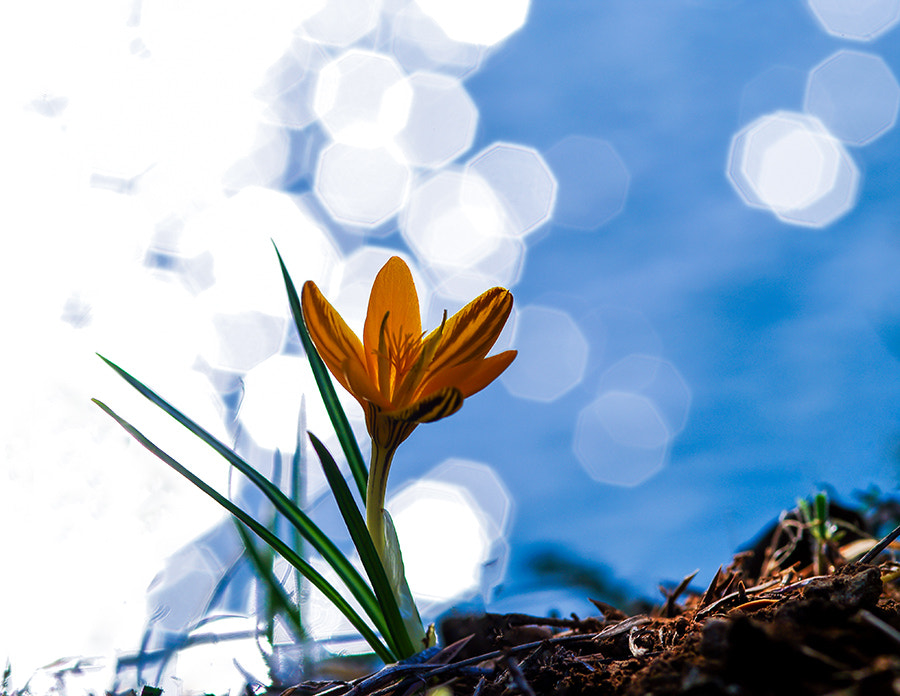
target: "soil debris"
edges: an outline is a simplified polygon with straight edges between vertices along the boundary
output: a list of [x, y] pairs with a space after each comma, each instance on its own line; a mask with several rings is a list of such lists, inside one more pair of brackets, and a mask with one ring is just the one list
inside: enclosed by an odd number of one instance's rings
[[[306, 683], [278, 692], [276, 696], [411, 696], [416, 693], [468, 696], [577, 696], [582, 694], [618, 696], [673, 695], [718, 696], [766, 696], [778, 694], [839, 694], [843, 695], [900, 694], [900, 593], [895, 583], [900, 576], [900, 565], [890, 559], [878, 564], [862, 563], [847, 555], [851, 545], [837, 546], [841, 536], [810, 533], [813, 528], [785, 515], [765, 545], [737, 554], [727, 567], [719, 570], [705, 590], [692, 591], [689, 586], [696, 573], [688, 576], [672, 591], [663, 591], [664, 602], [645, 613], [629, 616], [604, 602], [596, 602], [600, 617], [543, 618], [519, 614], [448, 617], [440, 627], [446, 648], [416, 662], [390, 665], [374, 675], [351, 682]], [[851, 553], [859, 556], [876, 546], [877, 539], [854, 535]]]

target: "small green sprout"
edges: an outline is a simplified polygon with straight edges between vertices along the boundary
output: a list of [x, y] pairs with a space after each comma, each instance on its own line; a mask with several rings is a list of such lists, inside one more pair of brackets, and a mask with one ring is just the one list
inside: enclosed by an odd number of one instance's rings
[[830, 517], [828, 498], [824, 491], [820, 491], [813, 497], [812, 504], [805, 499], [798, 499], [797, 503], [801, 521], [810, 538], [814, 571], [817, 575], [824, 573], [829, 563], [830, 552], [840, 541], [846, 531]]

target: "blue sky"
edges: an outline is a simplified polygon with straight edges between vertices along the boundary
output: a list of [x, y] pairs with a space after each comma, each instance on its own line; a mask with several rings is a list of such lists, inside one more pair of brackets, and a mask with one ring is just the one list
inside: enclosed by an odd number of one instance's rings
[[787, 224], [766, 211], [746, 206], [725, 175], [732, 137], [756, 119], [778, 111], [803, 111], [807, 80], [813, 68], [840, 50], [877, 55], [896, 70], [899, 51], [891, 30], [868, 43], [827, 34], [804, 3], [734, 2], [534, 3], [528, 22], [466, 84], [481, 109], [479, 141], [516, 140], [546, 150], [572, 133], [606, 140], [614, 147], [631, 176], [624, 211], [594, 230], [576, 230], [551, 223], [529, 252], [523, 278], [515, 289], [518, 303], [548, 303], [583, 321], [595, 308], [612, 305], [639, 311], [656, 333], [659, 355], [676, 366], [692, 392], [688, 425], [673, 441], [664, 470], [636, 488], [612, 488], [586, 480], [570, 448], [572, 417], [596, 389], [597, 373], [614, 358], [593, 342], [586, 376], [577, 388], [551, 405], [511, 400], [495, 391], [447, 426], [447, 439], [466, 417], [471, 428], [493, 413], [502, 414], [504, 435], [486, 446], [519, 505], [512, 549], [541, 541], [569, 543], [585, 559], [603, 560], [649, 593], [658, 579], [674, 579], [698, 566], [710, 572], [779, 511], [826, 483], [846, 497], [874, 482], [887, 490], [896, 486], [898, 427], [897, 297], [898, 213], [892, 182], [896, 180], [897, 129], [891, 128], [865, 146], [847, 148], [861, 175], [857, 201], [846, 214], [820, 229]]

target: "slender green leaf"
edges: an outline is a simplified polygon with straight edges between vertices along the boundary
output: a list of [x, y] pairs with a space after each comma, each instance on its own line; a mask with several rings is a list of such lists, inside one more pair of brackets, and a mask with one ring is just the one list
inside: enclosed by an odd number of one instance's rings
[[388, 511], [383, 509], [385, 545], [384, 550], [384, 565], [390, 582], [395, 591], [401, 616], [405, 625], [407, 634], [414, 642], [424, 635], [423, 624], [407, 581], [400, 545], [392, 519]]
[[355, 480], [364, 506], [366, 499], [368, 472], [349, 422], [336, 394], [329, 374], [312, 341], [302, 315], [301, 303], [294, 284], [276, 246], [276, 251], [283, 276], [293, 317], [300, 337], [323, 401]]
[[235, 526], [244, 546], [247, 556], [254, 568], [256, 576], [265, 584], [271, 610], [267, 617], [268, 639], [272, 644], [272, 620], [275, 613], [282, 615], [290, 626], [296, 640], [303, 640], [306, 636], [301, 621], [299, 606], [292, 601], [282, 585], [275, 576], [271, 565], [272, 557], [264, 558], [263, 553], [257, 548], [246, 527], [235, 519]]
[[[257, 609], [257, 619], [264, 619], [266, 639], [270, 645], [274, 645], [275, 617], [281, 611], [277, 606], [284, 590], [274, 575], [275, 552], [269, 547], [258, 549], [248, 530], [234, 518], [234, 522], [245, 548], [245, 554], [249, 559], [259, 582], [265, 584], [265, 590], [258, 588], [257, 593], [263, 596], [257, 599], [264, 605]], [[266, 527], [275, 535], [283, 539], [281, 527], [288, 526], [279, 524], [285, 520], [273, 508], [269, 515], [269, 520]], [[282, 473], [282, 458], [280, 450], [276, 448], [273, 459], [273, 469], [270, 479], [276, 483], [281, 481]], [[299, 617], [299, 607], [295, 605], [294, 607]], [[283, 607], [290, 613], [288, 606]], [[292, 604], [288, 598], [287, 604]]]
[[310, 431], [309, 436], [319, 458], [327, 480], [370, 581], [383, 610], [388, 627], [385, 637], [389, 643], [393, 640], [392, 647], [403, 659], [419, 651], [413, 645], [407, 632], [397, 604], [396, 597], [381, 560], [368, 532], [365, 522], [339, 469], [332, 456], [318, 438]]
[[381, 658], [387, 662], [395, 658], [372, 630], [343, 597], [328, 581], [278, 537], [273, 534], [263, 525], [159, 448], [134, 427], [97, 399], [92, 400], [143, 446], [213, 499], [243, 523], [289, 563], [298, 568], [309, 581], [331, 602], [338, 608]]
[[[291, 461], [290, 478], [290, 490], [289, 494], [292, 502], [298, 509], [302, 509], [305, 503], [305, 492], [303, 476], [305, 469], [305, 441], [304, 434], [306, 430], [306, 414], [305, 395], [302, 395], [300, 409], [298, 415], [298, 423], [295, 450]], [[291, 526], [291, 539], [293, 548], [299, 555], [303, 556], [302, 539], [296, 527]], [[295, 582], [298, 598], [302, 596], [302, 577], [295, 569]]]
[[272, 502], [275, 507], [323, 557], [335, 571], [380, 632], [387, 633], [388, 627], [378, 599], [359, 573], [334, 544], [305, 513], [292, 503], [286, 495], [228, 447], [188, 417], [127, 372], [104, 357], [99, 356], [142, 395], [167, 413], [183, 426], [196, 435], [242, 473]]

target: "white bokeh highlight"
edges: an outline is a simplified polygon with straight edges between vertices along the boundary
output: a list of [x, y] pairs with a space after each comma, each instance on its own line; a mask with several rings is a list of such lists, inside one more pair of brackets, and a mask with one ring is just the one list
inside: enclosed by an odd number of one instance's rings
[[474, 138], [478, 119], [477, 108], [459, 79], [437, 73], [417, 72], [407, 79], [412, 91], [412, 99], [408, 119], [405, 125], [396, 135], [394, 140], [408, 162], [413, 165], [433, 169], [439, 168], [455, 159], [469, 149]]
[[806, 0], [812, 13], [826, 32], [839, 38], [861, 41], [871, 41], [895, 27], [900, 20], [900, 0]]
[[610, 485], [635, 486], [649, 479], [666, 465], [671, 442], [686, 426], [691, 404], [691, 391], [678, 371], [670, 362], [652, 355], [635, 353], [624, 357], [608, 367], [600, 378], [596, 398], [581, 410], [577, 419], [573, 441], [573, 449], [580, 463], [593, 479]]
[[432, 614], [442, 610], [452, 603], [479, 593], [484, 597], [503, 579], [508, 553], [506, 540], [512, 512], [511, 496], [504, 483], [492, 468], [480, 462], [450, 458], [391, 496], [387, 502], [403, 551], [408, 581], [421, 611]]
[[557, 187], [555, 178], [541, 155], [535, 149], [508, 143], [495, 143], [473, 157], [468, 163], [467, 170], [480, 176], [492, 189], [505, 206], [511, 225], [511, 233], [517, 236], [527, 235], [549, 220], [555, 204]]
[[352, 225], [371, 227], [378, 225], [399, 211], [407, 200], [412, 178], [410, 168], [391, 151], [383, 147], [373, 148], [358, 147], [340, 143], [333, 143], [322, 151], [316, 174], [315, 192], [335, 220]]
[[516, 311], [513, 339], [513, 346], [519, 351], [516, 359], [500, 378], [505, 388], [514, 396], [534, 401], [551, 402], [559, 398], [579, 384], [584, 374], [588, 358], [588, 344], [580, 328], [568, 313], [554, 308], [537, 305], [530, 305]]
[[436, 274], [435, 293], [445, 298], [461, 301], [468, 301], [490, 287], [495, 286], [512, 287], [518, 283], [523, 270], [527, 249], [524, 241], [517, 237], [503, 236], [498, 239], [489, 253], [479, 259], [477, 263], [471, 266], [452, 269], [440, 268]]
[[393, 17], [391, 50], [393, 54], [409, 74], [418, 71], [438, 71], [443, 74], [459, 78], [469, 74], [479, 66], [487, 49], [486, 47], [456, 40], [448, 36], [434, 18], [425, 13], [417, 3], [410, 2], [403, 5]]
[[412, 100], [412, 90], [400, 65], [389, 55], [355, 49], [351, 49], [320, 69], [314, 97], [314, 109], [319, 121], [335, 141], [359, 147], [376, 147], [386, 145], [406, 125]]
[[884, 134], [895, 125], [900, 104], [900, 85], [887, 63], [880, 56], [854, 51], [840, 50], [811, 70], [808, 78], [804, 106], [806, 111], [820, 120], [836, 138], [853, 145], [866, 145]]
[[759, 118], [740, 131], [732, 140], [727, 168], [728, 178], [748, 206], [770, 209], [780, 220], [793, 224], [811, 227], [823, 227], [833, 222], [849, 211], [856, 202], [859, 178], [858, 169], [841, 143], [828, 132], [819, 120], [807, 115], [789, 112], [777, 112]]
[[650, 398], [663, 419], [670, 437], [680, 433], [686, 425], [692, 399], [691, 391], [681, 375], [672, 363], [659, 357], [652, 355], [634, 353], [624, 357], [608, 367], [604, 372], [599, 382], [599, 392], [636, 392]]
[[[238, 413], [241, 425], [256, 444], [269, 451], [279, 450], [287, 456], [292, 456], [298, 445], [298, 426], [302, 406], [304, 410], [305, 429], [315, 434], [335, 455], [340, 450], [334, 430], [323, 404], [306, 357], [302, 355], [277, 355], [256, 366], [245, 375], [243, 396]], [[336, 392], [358, 441], [365, 443], [367, 436], [362, 410], [355, 399], [338, 385]], [[306, 489], [307, 496], [313, 500], [325, 487], [325, 482], [312, 449], [305, 435], [300, 435], [299, 440], [313, 465], [306, 468], [309, 474]]]
[[361, 39], [374, 30], [377, 25], [382, 4], [381, 0], [312, 0], [296, 4], [307, 7], [306, 11], [309, 15], [301, 25], [300, 31], [311, 40], [331, 46], [348, 46]]
[[524, 25], [530, 4], [529, 0], [494, 0], [488, 5], [478, 0], [458, 0], [454, 3], [443, 0], [415, 0], [422, 11], [436, 22], [449, 38], [461, 42], [489, 46], [499, 43]]
[[578, 459], [589, 475], [596, 481], [619, 486], [635, 486], [647, 480], [664, 467], [668, 452], [669, 433], [661, 415], [651, 400], [645, 396], [632, 392], [608, 391], [601, 394], [580, 412], [576, 424], [573, 448]]
[[505, 207], [489, 184], [476, 174], [470, 171], [446, 168], [415, 186], [400, 221], [401, 234], [423, 265], [435, 277], [437, 285], [443, 285], [444, 293], [455, 297], [471, 288], [471, 283], [450, 282], [470, 275], [476, 282], [486, 274], [493, 274], [498, 265], [498, 253], [505, 255], [516, 252], [516, 246], [507, 242], [511, 237], [511, 223]]
[[391, 513], [404, 556], [406, 576], [413, 594], [428, 600], [444, 602], [474, 592], [480, 585], [480, 569], [488, 559], [490, 540], [476, 504], [463, 488], [449, 484], [421, 479], [392, 496], [387, 506]]

